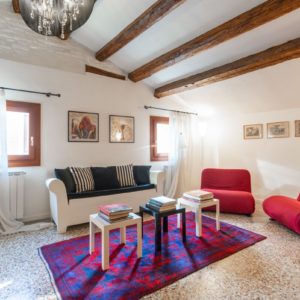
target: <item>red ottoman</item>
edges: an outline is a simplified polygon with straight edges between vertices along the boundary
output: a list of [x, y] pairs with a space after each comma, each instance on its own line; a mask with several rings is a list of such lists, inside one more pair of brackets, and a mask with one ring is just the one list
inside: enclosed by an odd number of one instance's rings
[[265, 199], [263, 203], [263, 208], [266, 214], [267, 214], [273, 219], [284, 225], [299, 234], [300, 234], [300, 195], [299, 193], [298, 200], [284, 196], [271, 196]]

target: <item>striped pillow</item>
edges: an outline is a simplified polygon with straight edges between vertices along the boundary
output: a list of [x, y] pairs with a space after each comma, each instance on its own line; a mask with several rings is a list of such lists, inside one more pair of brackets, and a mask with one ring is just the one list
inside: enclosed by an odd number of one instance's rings
[[117, 177], [121, 187], [131, 186], [135, 186], [136, 184], [134, 179], [133, 166], [131, 163], [130, 165], [118, 166], [116, 166]]
[[94, 180], [92, 174], [91, 170], [92, 169], [88, 168], [71, 167], [69, 168], [74, 180], [76, 188], [76, 192], [78, 193], [86, 191], [94, 190], [95, 186]]

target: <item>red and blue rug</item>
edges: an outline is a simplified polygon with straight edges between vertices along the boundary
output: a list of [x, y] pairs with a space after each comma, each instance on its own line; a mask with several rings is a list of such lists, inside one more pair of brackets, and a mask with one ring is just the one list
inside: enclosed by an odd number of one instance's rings
[[100, 232], [96, 236], [96, 250], [93, 255], [89, 256], [89, 236], [84, 236], [44, 246], [38, 250], [47, 267], [55, 289], [59, 298], [64, 299], [93, 299], [102, 300], [129, 299], [134, 300], [151, 293], [180, 279], [212, 263], [222, 259], [264, 239], [265, 237], [250, 231], [222, 222], [220, 231], [215, 231], [215, 221], [208, 217], [203, 216], [203, 235], [200, 239], [195, 236], [195, 225], [194, 214], [190, 212], [186, 214], [187, 220], [187, 242], [183, 245], [180, 232], [176, 227], [176, 216], [169, 217], [169, 232], [164, 234], [162, 240], [162, 251], [159, 255], [154, 254], [154, 220], [144, 223], [143, 256], [140, 260], [136, 257], [136, 227], [127, 227], [127, 245], [119, 245], [119, 230], [112, 231], [110, 235], [110, 269], [102, 272], [101, 263], [101, 255], [99, 251], [101, 245]]

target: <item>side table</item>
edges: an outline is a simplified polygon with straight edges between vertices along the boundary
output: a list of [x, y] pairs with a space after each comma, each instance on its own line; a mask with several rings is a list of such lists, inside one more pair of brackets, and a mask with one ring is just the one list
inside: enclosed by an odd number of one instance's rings
[[[167, 211], [162, 212], [156, 211], [145, 206], [140, 206], [139, 209], [139, 213], [142, 219], [142, 224], [143, 222], [143, 213], [146, 213], [154, 217], [155, 221], [155, 252], [161, 251], [161, 219], [163, 219], [163, 232], [168, 232], [168, 216], [176, 214], [182, 216], [181, 220], [182, 226], [182, 241], [186, 243], [186, 223], [185, 212], [185, 208], [178, 208]], [[143, 227], [142, 229], [142, 236], [143, 234]]]
[[90, 215], [90, 233], [89, 237], [90, 239], [89, 247], [91, 255], [94, 250], [95, 246], [95, 233], [98, 228], [101, 232], [102, 246], [101, 255], [102, 253], [102, 269], [106, 271], [109, 267], [109, 231], [118, 228], [120, 229], [120, 244], [126, 244], [126, 226], [137, 224], [137, 254], [138, 258], [142, 257], [142, 221], [141, 223], [142, 218], [134, 213], [129, 213], [133, 218], [111, 223], [110, 223], [98, 216], [98, 214], [94, 214]]
[[[215, 205], [216, 207], [216, 230], [220, 230], [220, 226], [219, 215], [220, 215], [219, 208], [219, 201], [218, 199], [214, 199], [197, 202], [192, 201], [184, 198], [179, 198], [177, 201], [177, 208], [179, 208], [183, 205], [191, 208], [192, 210], [195, 214], [195, 218], [196, 228], [195, 227], [197, 237], [201, 237], [202, 235], [202, 208], [213, 206]], [[178, 215], [177, 220], [177, 227], [180, 228], [180, 215]]]

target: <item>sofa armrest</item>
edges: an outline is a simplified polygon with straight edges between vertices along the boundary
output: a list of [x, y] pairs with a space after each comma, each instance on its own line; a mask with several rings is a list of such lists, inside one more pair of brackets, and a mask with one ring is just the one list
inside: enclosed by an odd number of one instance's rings
[[68, 199], [66, 189], [64, 183], [60, 180], [55, 178], [51, 178], [46, 180], [46, 185], [49, 191], [50, 198], [50, 202], [51, 214], [52, 218], [56, 224], [58, 228], [58, 232], [62, 232], [61, 233], [66, 231], [66, 227], [64, 224], [68, 215], [67, 216], [68, 204]]
[[164, 171], [154, 170], [152, 171], [150, 171], [150, 180], [151, 184], [155, 184], [156, 185], [156, 189], [157, 193], [163, 195], [164, 189], [165, 174]]

